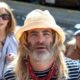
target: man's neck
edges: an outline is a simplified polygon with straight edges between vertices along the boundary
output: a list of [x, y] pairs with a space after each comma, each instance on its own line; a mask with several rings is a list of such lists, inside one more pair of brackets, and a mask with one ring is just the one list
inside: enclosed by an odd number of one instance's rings
[[51, 60], [43, 62], [39, 63], [41, 62], [35, 62], [32, 60], [30, 61], [32, 66], [35, 71], [42, 71], [46, 70], [51, 67], [52, 63], [53, 65], [53, 60], [51, 58]]

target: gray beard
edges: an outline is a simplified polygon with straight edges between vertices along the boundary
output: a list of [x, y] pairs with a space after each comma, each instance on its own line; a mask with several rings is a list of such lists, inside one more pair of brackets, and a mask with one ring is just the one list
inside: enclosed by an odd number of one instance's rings
[[49, 48], [47, 52], [33, 52], [35, 51], [31, 50], [30, 45], [30, 43], [28, 47], [30, 51], [29, 57], [30, 55], [31, 59], [38, 63], [43, 63], [51, 60], [53, 57], [55, 49], [53, 48], [52, 47], [53, 42], [52, 44], [51, 42], [50, 46], [51, 44], [50, 49]]
[[40, 52], [36, 53], [32, 52], [34, 53], [30, 54], [30, 57], [35, 61], [39, 63], [42, 63], [50, 60], [51, 58], [52, 60], [53, 54], [54, 53], [50, 52], [52, 53], [48, 52], [43, 53], [45, 52], [42, 52], [38, 53]]

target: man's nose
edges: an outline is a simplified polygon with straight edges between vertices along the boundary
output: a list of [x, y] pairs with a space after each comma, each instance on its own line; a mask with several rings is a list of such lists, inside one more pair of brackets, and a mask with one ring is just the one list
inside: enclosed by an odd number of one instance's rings
[[43, 34], [39, 34], [38, 38], [38, 42], [41, 43], [43, 43], [45, 40], [45, 38]]

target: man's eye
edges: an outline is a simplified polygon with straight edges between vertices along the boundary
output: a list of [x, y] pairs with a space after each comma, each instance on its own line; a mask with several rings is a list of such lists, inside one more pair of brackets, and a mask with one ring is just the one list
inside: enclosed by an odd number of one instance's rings
[[31, 36], [37, 36], [37, 34], [36, 33], [32, 33]]
[[51, 33], [49, 32], [45, 32], [44, 35], [51, 35]]

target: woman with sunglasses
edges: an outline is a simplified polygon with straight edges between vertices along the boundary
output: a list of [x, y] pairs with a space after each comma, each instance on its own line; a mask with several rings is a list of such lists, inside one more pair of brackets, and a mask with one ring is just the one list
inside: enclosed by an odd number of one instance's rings
[[17, 43], [16, 39], [14, 35], [14, 31], [16, 24], [16, 22], [12, 12], [9, 6], [4, 2], [0, 2], [0, 80], [3, 80], [3, 73], [5, 72], [6, 68], [7, 65], [15, 58], [17, 51]]

